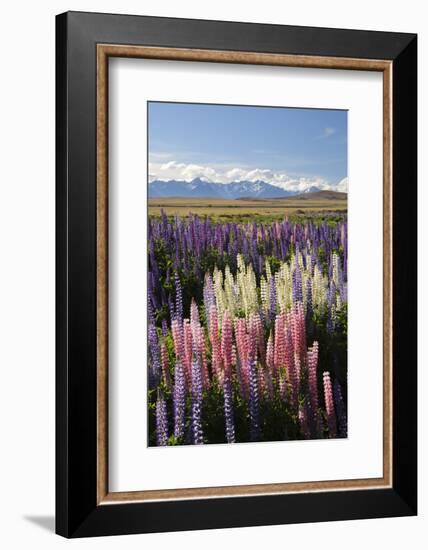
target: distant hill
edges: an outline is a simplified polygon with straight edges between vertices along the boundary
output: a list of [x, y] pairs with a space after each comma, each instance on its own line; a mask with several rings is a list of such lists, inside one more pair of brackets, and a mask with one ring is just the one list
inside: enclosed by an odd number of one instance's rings
[[[238, 181], [225, 184], [211, 181], [203, 178], [196, 178], [190, 182], [177, 180], [164, 181], [160, 180], [155, 180], [149, 183], [149, 187], [148, 194], [150, 199], [171, 197], [174, 198], [204, 198], [231, 199], [243, 199], [247, 200], [262, 199], [282, 199], [290, 197], [304, 197], [308, 195], [313, 199], [317, 193], [334, 193], [337, 195], [345, 195], [346, 199], [346, 194], [327, 191], [321, 191], [316, 187], [310, 187], [303, 195], [292, 191], [288, 191], [276, 186], [260, 180], [256, 181]], [[321, 195], [320, 198], [328, 198]]]
[[332, 200], [336, 201], [341, 200], [347, 201], [347, 193], [334, 191], [330, 190], [318, 190], [318, 191], [301, 194], [294, 196], [293, 200]]

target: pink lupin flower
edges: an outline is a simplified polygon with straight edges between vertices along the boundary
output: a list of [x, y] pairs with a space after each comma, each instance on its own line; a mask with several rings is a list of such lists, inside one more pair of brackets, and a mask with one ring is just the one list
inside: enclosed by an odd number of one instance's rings
[[246, 324], [245, 319], [236, 319], [235, 330], [235, 336], [237, 348], [238, 357], [242, 364], [248, 360], [248, 342], [246, 330]]
[[[202, 379], [204, 387], [208, 387], [209, 383], [209, 378], [205, 348], [205, 339], [204, 332], [199, 319], [199, 314], [196, 302], [192, 298], [191, 309], [190, 322], [192, 338], [193, 352], [196, 353], [201, 365], [202, 373]], [[186, 342], [186, 350], [189, 351]]]
[[285, 399], [287, 395], [287, 388], [288, 388], [286, 376], [284, 368], [280, 370], [278, 375], [279, 377], [279, 392], [282, 399]]
[[302, 303], [298, 302], [294, 306], [288, 315], [288, 319], [291, 329], [294, 351], [299, 358], [302, 366], [304, 365], [306, 353], [306, 334], [305, 321], [304, 308]]
[[268, 369], [271, 374], [274, 372], [274, 349], [272, 337], [272, 334], [270, 334], [268, 339], [266, 351], [266, 365]]
[[249, 328], [249, 333], [251, 341], [255, 341], [254, 342], [256, 346], [259, 358], [260, 363], [264, 366], [266, 359], [263, 324], [259, 313], [254, 313], [250, 315]]
[[288, 379], [290, 387], [291, 393], [291, 403], [294, 408], [297, 409], [298, 403], [300, 383], [299, 382], [299, 377], [297, 373], [300, 372], [300, 361], [298, 357], [290, 354], [289, 363], [287, 363], [288, 367], [287, 371], [288, 375]]
[[205, 336], [203, 326], [199, 325], [196, 331], [196, 342], [198, 353], [199, 354], [202, 367], [203, 384], [205, 388], [209, 387], [210, 380], [207, 362], [205, 344]]
[[257, 372], [257, 379], [259, 395], [261, 396], [266, 395], [266, 386], [264, 378], [264, 374], [262, 370], [263, 369], [258, 369]]
[[218, 334], [219, 325], [218, 324], [218, 314], [217, 309], [215, 305], [212, 305], [209, 312], [210, 324], [210, 330], [212, 330], [214, 334]]
[[308, 375], [309, 396], [313, 417], [315, 428], [316, 435], [319, 435], [319, 430], [318, 399], [317, 371], [318, 363], [318, 342], [314, 341], [312, 348], [309, 349], [307, 353]]
[[217, 381], [222, 382], [222, 371], [221, 348], [220, 341], [218, 331], [218, 315], [216, 306], [212, 305], [209, 314], [210, 323], [209, 332], [209, 336], [211, 344], [212, 352], [212, 367], [213, 373], [217, 379]]
[[234, 343], [232, 345], [232, 365], [236, 365], [237, 363], [237, 356], [236, 347]]
[[295, 355], [299, 355], [301, 352], [301, 336], [300, 327], [296, 313], [295, 305], [289, 313], [288, 318], [289, 323], [291, 330], [293, 347]]
[[278, 373], [281, 368], [285, 366], [285, 345], [284, 322], [284, 314], [282, 313], [276, 317], [275, 324], [275, 332], [274, 355], [274, 363], [275, 369]]
[[176, 359], [179, 360], [184, 361], [184, 338], [182, 326], [181, 321], [174, 319], [171, 324], [171, 328], [173, 337], [174, 344], [174, 348]]
[[307, 344], [306, 333], [306, 323], [304, 307], [303, 303], [297, 303], [297, 315], [299, 327], [300, 337], [300, 353], [299, 357], [301, 362], [303, 362], [306, 355]]
[[287, 322], [285, 328], [285, 361], [289, 383], [291, 388], [291, 398], [293, 406], [297, 406], [300, 383], [300, 363], [299, 359], [294, 352], [294, 349], [291, 328], [287, 317]]
[[258, 345], [258, 328], [254, 318], [253, 314], [251, 314], [248, 321], [248, 353], [250, 358], [254, 358], [257, 353]]
[[329, 434], [329, 438], [335, 438], [337, 434], [337, 424], [335, 411], [334, 406], [332, 385], [329, 371], [323, 373], [323, 378], [324, 398], [327, 417], [327, 421]]
[[248, 395], [249, 387], [249, 373], [248, 369], [249, 355], [249, 347], [248, 336], [246, 330], [246, 323], [245, 319], [237, 319], [235, 325], [235, 336], [238, 360], [237, 362], [240, 380], [242, 385], [242, 390], [244, 395]]
[[197, 305], [194, 299], [195, 298], [192, 298], [190, 312], [190, 321], [192, 325], [199, 325], [200, 320], [199, 319], [199, 313]]
[[192, 328], [188, 319], [183, 320], [184, 349], [184, 361], [185, 369], [188, 380], [191, 380], [192, 374], [192, 354], [193, 350], [192, 335]]
[[229, 311], [225, 310], [223, 317], [222, 327], [221, 346], [221, 352], [225, 374], [229, 379], [231, 375], [232, 357], [232, 324]]

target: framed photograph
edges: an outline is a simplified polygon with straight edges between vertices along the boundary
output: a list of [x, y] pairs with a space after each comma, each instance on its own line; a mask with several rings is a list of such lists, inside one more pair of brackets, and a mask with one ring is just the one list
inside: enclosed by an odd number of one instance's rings
[[57, 225], [56, 518], [58, 535], [74, 537], [401, 516], [417, 514], [416, 265], [417, 37], [409, 34], [70, 12], [57, 16], [57, 150]]

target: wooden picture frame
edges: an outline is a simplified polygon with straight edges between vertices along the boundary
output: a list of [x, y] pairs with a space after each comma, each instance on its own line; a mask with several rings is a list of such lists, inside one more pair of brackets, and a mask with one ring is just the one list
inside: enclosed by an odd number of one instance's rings
[[[70, 12], [57, 16], [57, 149], [57, 279], [57, 400], [56, 503], [57, 533], [69, 537], [134, 533], [413, 515], [417, 511], [416, 388], [416, 35], [408, 34], [267, 25]], [[124, 57], [372, 71], [383, 73], [383, 131], [384, 139], [383, 234], [384, 246], [383, 269], [384, 360], [383, 369], [383, 474], [382, 478], [154, 491], [110, 492], [108, 486], [108, 215], [108, 60], [112, 57]]]

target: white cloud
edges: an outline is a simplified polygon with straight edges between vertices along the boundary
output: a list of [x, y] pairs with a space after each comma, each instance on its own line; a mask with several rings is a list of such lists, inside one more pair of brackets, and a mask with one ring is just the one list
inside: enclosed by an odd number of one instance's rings
[[333, 184], [321, 177], [296, 177], [288, 175], [286, 172], [280, 171], [276, 172], [270, 169], [237, 167], [229, 166], [210, 166], [195, 164], [187, 164], [174, 161], [170, 161], [165, 163], [149, 162], [149, 182], [158, 179], [164, 181], [174, 180], [191, 181], [196, 178], [203, 178], [218, 183], [229, 183], [235, 181], [253, 181], [261, 180], [286, 190], [302, 192], [311, 187], [315, 186], [322, 190], [334, 190], [347, 191], [347, 178], [345, 178], [338, 183]]
[[336, 188], [337, 191], [344, 192], [348, 193], [348, 177], [345, 177], [339, 182]]
[[325, 127], [322, 133], [314, 137], [315, 140], [320, 140], [327, 139], [336, 133], [336, 129], [331, 127]]
[[326, 127], [324, 130], [324, 137], [328, 138], [329, 137], [334, 134], [335, 134], [336, 130], [335, 129], [330, 127]]

